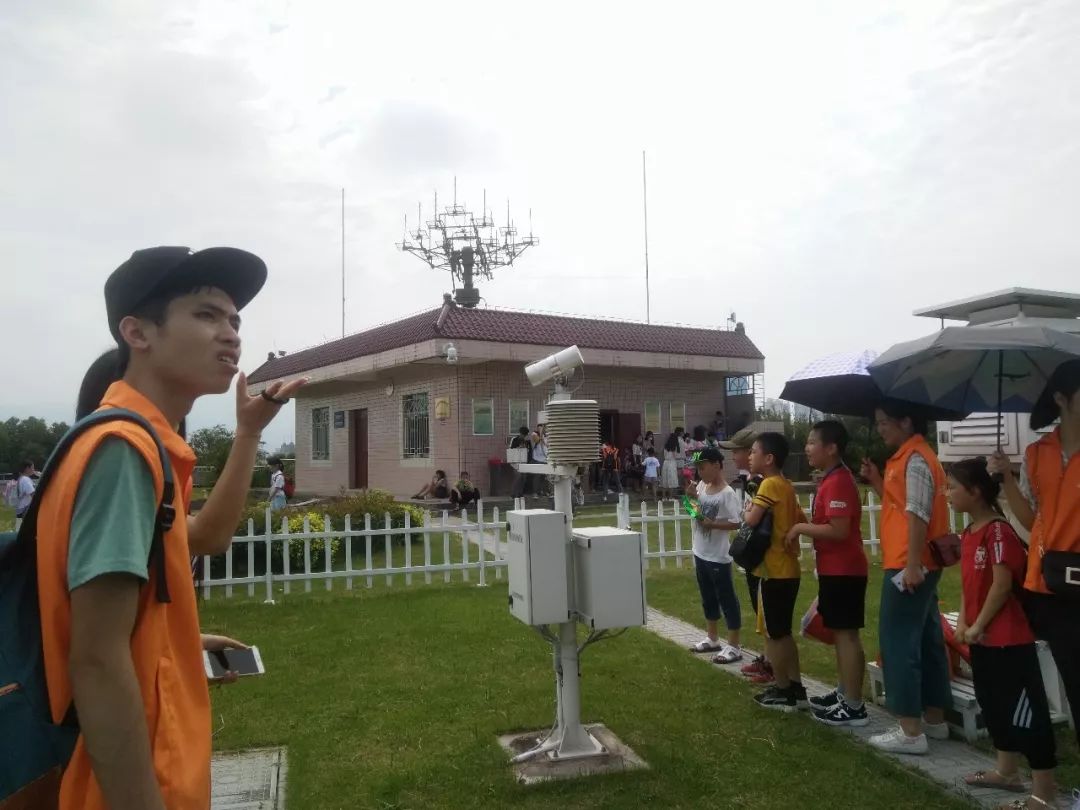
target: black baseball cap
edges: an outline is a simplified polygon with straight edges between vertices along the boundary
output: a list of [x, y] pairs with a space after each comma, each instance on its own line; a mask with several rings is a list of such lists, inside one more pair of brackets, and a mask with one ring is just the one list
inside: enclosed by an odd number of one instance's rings
[[115, 339], [120, 342], [119, 323], [147, 300], [179, 290], [191, 290], [201, 287], [212, 287], [224, 290], [231, 298], [238, 311], [252, 300], [266, 282], [267, 268], [262, 259], [247, 251], [229, 247], [215, 247], [197, 251], [181, 246], [160, 246], [136, 251], [108, 277], [104, 289], [109, 329]]
[[724, 461], [724, 456], [719, 450], [713, 447], [706, 447], [693, 453], [692, 459], [693, 464], [708, 462], [718, 463], [722, 464]]

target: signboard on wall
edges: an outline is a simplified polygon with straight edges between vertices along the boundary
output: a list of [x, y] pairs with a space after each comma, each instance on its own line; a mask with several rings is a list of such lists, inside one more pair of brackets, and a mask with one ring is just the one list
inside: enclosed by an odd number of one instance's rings
[[345, 411], [340, 410], [334, 412], [334, 428], [337, 429], [344, 428], [346, 424], [346, 420]]
[[436, 397], [434, 404], [434, 412], [436, 420], [441, 423], [447, 422], [450, 417], [450, 401], [449, 397]]

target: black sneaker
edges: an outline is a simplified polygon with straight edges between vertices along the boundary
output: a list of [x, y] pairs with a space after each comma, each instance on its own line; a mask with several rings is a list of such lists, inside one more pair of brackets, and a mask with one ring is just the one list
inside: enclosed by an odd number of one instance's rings
[[809, 698], [810, 707], [815, 710], [823, 710], [828, 709], [840, 702], [840, 697], [838, 691], [834, 690], [825, 695], [812, 697]]
[[860, 727], [868, 725], [870, 721], [868, 713], [864, 705], [854, 709], [841, 699], [838, 703], [827, 709], [813, 711], [814, 718], [820, 722], [832, 726], [845, 726]]
[[801, 685], [793, 684], [784, 689], [774, 686], [768, 688], [753, 698], [760, 706], [789, 713], [795, 712], [800, 709], [808, 707], [805, 690]]

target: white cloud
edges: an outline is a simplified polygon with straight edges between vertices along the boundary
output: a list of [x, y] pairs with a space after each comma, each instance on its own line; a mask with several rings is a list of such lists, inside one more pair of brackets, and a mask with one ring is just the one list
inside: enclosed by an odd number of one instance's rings
[[[482, 289], [491, 304], [624, 317], [644, 316], [640, 159], [648, 149], [653, 319], [718, 326], [733, 309], [766, 355], [767, 389], [776, 394], [786, 376], [819, 354], [887, 345], [934, 328], [909, 316], [913, 308], [1013, 284], [1075, 290], [1073, 214], [1080, 199], [1080, 164], [1074, 135], [1080, 123], [1080, 9], [1066, 2], [862, 3], [494, 5], [195, 2], [159, 6], [116, 0], [92, 4], [9, 4], [0, 15], [0, 102], [8, 113], [0, 133], [0, 250], [10, 293], [0, 298], [0, 320], [32, 348], [32, 361], [11, 360], [19, 381], [0, 392], [0, 414], [68, 416], [81, 371], [108, 341], [100, 292], [106, 274], [137, 247], [160, 243], [244, 245], [267, 258], [271, 280], [245, 316], [245, 355], [252, 368], [272, 349], [294, 349], [340, 335], [340, 187], [346, 187], [347, 328], [354, 330], [437, 304], [448, 281], [394, 249], [405, 215], [430, 214], [433, 189], [447, 201], [457, 174], [460, 198], [478, 209], [483, 190], [499, 218], [509, 196], [519, 228], [531, 209], [540, 245]], [[222, 396], [197, 407], [193, 425], [230, 420], [231, 398]], [[285, 415], [271, 429], [272, 445], [292, 433]]]

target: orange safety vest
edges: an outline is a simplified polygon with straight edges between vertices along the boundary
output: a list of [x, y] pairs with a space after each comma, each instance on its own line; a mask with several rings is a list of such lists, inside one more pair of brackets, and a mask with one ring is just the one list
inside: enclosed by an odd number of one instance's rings
[[[906, 567], [908, 551], [908, 526], [906, 482], [907, 461], [915, 454], [921, 455], [929, 466], [934, 482], [934, 497], [927, 533], [927, 540], [942, 536], [949, 531], [947, 502], [945, 496], [945, 473], [937, 457], [923, 436], [916, 434], [907, 440], [887, 462], [884, 481], [884, 490], [881, 515], [881, 546], [883, 557], [883, 569], [898, 569]], [[922, 564], [930, 571], [939, 567], [932, 558], [928, 543], [922, 554]]]
[[[158, 603], [154, 587], [142, 587], [130, 648], [143, 703], [156, 775], [168, 810], [207, 810], [210, 804], [211, 721], [208, 687], [203, 663], [196, 598], [191, 582], [190, 559], [183, 496], [196, 456], [149, 400], [122, 380], [110, 386], [102, 402], [102, 407], [121, 407], [141, 413], [153, 425], [174, 467], [176, 521], [164, 537], [166, 576], [172, 602]], [[83, 473], [96, 448], [109, 436], [121, 436], [144, 457], [153, 477], [156, 497], [161, 498], [164, 480], [156, 444], [143, 429], [129, 422], [114, 421], [90, 429], [77, 439], [55, 475], [40, 507], [37, 545], [39, 595], [45, 668], [52, 718], [60, 723], [73, 699], [69, 673], [71, 605], [67, 584], [68, 553], [71, 516]], [[106, 803], [91, 766], [84, 738], [80, 735], [62, 779], [59, 810], [106, 810]]]
[[1074, 453], [1067, 466], [1063, 466], [1060, 427], [1028, 446], [1025, 453], [1026, 467], [1030, 485], [1037, 502], [1037, 508], [1030, 536], [1027, 572], [1023, 586], [1029, 590], [1042, 593], [1050, 593], [1046, 587], [1041, 568], [1044, 551], [1080, 551], [1080, 453]]

